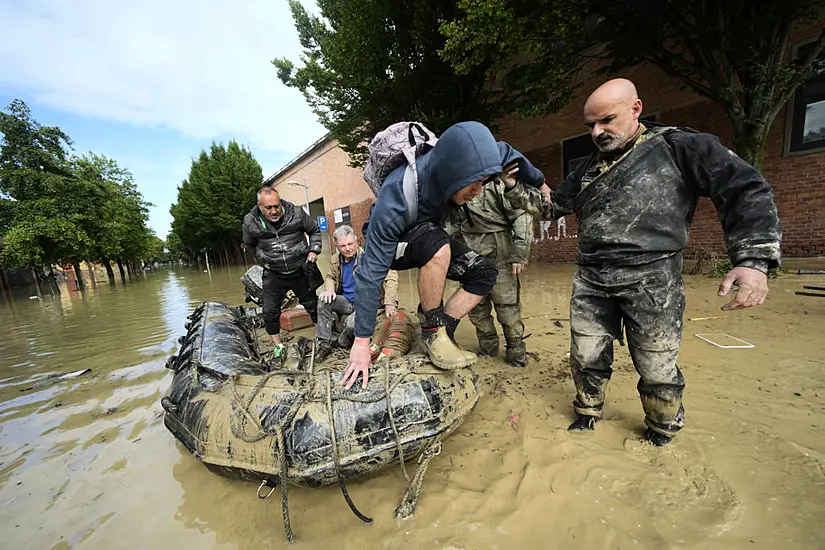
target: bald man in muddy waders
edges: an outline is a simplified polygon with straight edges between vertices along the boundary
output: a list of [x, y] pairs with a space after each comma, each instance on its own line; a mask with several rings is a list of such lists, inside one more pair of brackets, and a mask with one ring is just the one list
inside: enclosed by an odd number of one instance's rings
[[716, 137], [687, 129], [638, 122], [643, 107], [632, 81], [617, 78], [602, 85], [587, 100], [583, 114], [597, 150], [552, 193], [552, 205], [543, 194], [517, 184], [507, 194], [513, 205], [530, 210], [529, 203], [543, 205], [543, 216], [555, 219], [574, 212], [579, 220], [579, 252], [570, 305], [571, 341], [570, 364], [577, 391], [574, 407], [576, 418], [569, 431], [592, 430], [601, 418], [606, 388], [612, 373], [613, 343], [624, 331], [633, 363], [640, 376], [638, 388], [645, 414], [645, 439], [656, 446], [667, 444], [682, 427], [685, 417], [682, 399], [685, 381], [676, 363], [681, 341], [685, 293], [681, 275], [683, 250], [688, 244], [690, 225], [700, 196], [711, 198], [719, 214], [732, 267], [719, 286], [720, 297], [737, 288], [736, 297], [721, 308], [726, 311], [762, 305], [768, 292], [767, 269], [779, 266], [781, 230], [771, 188], [758, 171], [720, 143]]
[[499, 339], [492, 313], [494, 306], [497, 320], [502, 326], [506, 345], [504, 359], [510, 366], [525, 367], [528, 361], [526, 347], [523, 341], [524, 325], [521, 319], [520, 286], [519, 275], [527, 266], [532, 240], [533, 217], [523, 211], [513, 208], [505, 196], [505, 185], [499, 178], [483, 187], [482, 193], [467, 203], [466, 209], [452, 211], [445, 224], [445, 231], [482, 255], [489, 258], [497, 264], [498, 272], [496, 283], [492, 290], [467, 316], [476, 328], [480, 356], [496, 357], [499, 352]]

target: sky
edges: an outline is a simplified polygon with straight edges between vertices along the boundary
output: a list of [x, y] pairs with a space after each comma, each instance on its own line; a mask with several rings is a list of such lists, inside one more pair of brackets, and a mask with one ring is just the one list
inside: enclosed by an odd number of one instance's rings
[[[282, 56], [298, 62], [301, 50], [286, 0], [143, 0], [134, 3], [121, 0], [0, 0], [0, 108], [4, 109], [15, 98], [24, 100], [42, 126], [58, 126], [71, 137], [76, 154], [92, 151], [114, 159], [132, 172], [144, 198], [155, 205], [150, 209], [149, 225], [159, 237], [166, 238], [172, 220], [168, 209], [176, 199], [178, 185], [187, 177], [192, 160], [213, 141], [227, 143], [232, 138], [250, 149], [263, 167], [264, 176], [269, 176], [325, 133], [299, 92], [282, 85], [270, 60]], [[314, 11], [314, 4], [302, 2]]]

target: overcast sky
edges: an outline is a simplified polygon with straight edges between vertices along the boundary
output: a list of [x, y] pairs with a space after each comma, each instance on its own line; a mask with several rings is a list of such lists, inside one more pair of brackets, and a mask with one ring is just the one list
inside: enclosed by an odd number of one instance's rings
[[212, 142], [234, 139], [250, 147], [268, 176], [325, 133], [298, 92], [281, 85], [270, 59], [284, 56], [298, 62], [300, 48], [286, 0], [142, 0], [136, 3], [117, 0], [4, 0], [0, 4], [0, 18], [4, 29], [0, 36], [0, 99], [3, 109], [14, 97], [24, 100], [42, 125], [58, 125], [72, 137], [77, 152], [95, 151], [116, 159], [121, 165], [131, 170], [144, 197], [156, 205], [151, 211], [150, 226], [164, 239], [172, 219], [167, 210], [176, 197], [176, 188], [187, 175], [191, 160]]

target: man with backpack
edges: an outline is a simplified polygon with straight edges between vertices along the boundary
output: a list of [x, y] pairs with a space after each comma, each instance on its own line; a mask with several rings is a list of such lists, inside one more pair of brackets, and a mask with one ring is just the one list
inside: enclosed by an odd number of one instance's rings
[[573, 404], [576, 417], [569, 431], [590, 431], [601, 418], [606, 389], [612, 373], [613, 342], [626, 333], [631, 358], [640, 377], [638, 389], [645, 414], [645, 440], [657, 446], [668, 444], [683, 425], [685, 416], [682, 401], [685, 380], [676, 363], [681, 341], [685, 293], [681, 275], [682, 251], [688, 244], [690, 225], [700, 197], [710, 197], [717, 207], [732, 267], [720, 284], [718, 294], [723, 297], [736, 287], [736, 297], [722, 307], [724, 311], [761, 306], [768, 292], [767, 269], [779, 266], [781, 229], [771, 188], [758, 171], [721, 144], [715, 136], [685, 129], [638, 121], [643, 107], [632, 81], [617, 78], [602, 85], [588, 98], [583, 112], [597, 150], [552, 193], [552, 203], [531, 190], [508, 181], [508, 198], [514, 205], [549, 219], [573, 213], [578, 217], [579, 252], [570, 305], [571, 350], [570, 364], [577, 393]]
[[301, 208], [281, 199], [277, 191], [270, 187], [262, 187], [258, 193], [258, 202], [245, 217], [243, 223], [243, 241], [246, 246], [256, 248], [256, 261], [264, 268], [262, 280], [262, 303], [265, 328], [274, 345], [274, 357], [276, 361], [283, 358], [285, 350], [280, 337], [280, 319], [282, 302], [288, 291], [292, 290], [313, 321], [317, 323], [317, 296], [315, 291], [321, 283], [321, 275], [315, 261], [322, 248], [322, 238], [317, 222]]
[[[419, 315], [423, 340], [431, 361], [439, 368], [455, 370], [475, 363], [476, 356], [459, 348], [452, 339], [459, 321], [489, 293], [496, 281], [497, 269], [492, 261], [453, 239], [439, 226], [447, 210], [463, 205], [481, 192], [482, 185], [498, 177], [507, 165], [517, 165], [521, 180], [538, 188], [544, 183], [543, 174], [524, 157], [506, 143], [496, 142], [488, 128], [477, 122], [462, 122], [449, 127], [439, 139], [419, 124], [399, 123], [378, 134], [370, 145], [370, 160], [365, 171], [365, 178], [373, 189], [379, 191], [366, 228], [366, 243], [356, 275], [356, 313], [355, 338], [346, 372], [341, 382], [349, 389], [362, 374], [362, 387], [366, 389], [370, 362], [370, 339], [373, 334], [381, 284], [390, 269], [405, 270], [418, 267]], [[462, 286], [443, 304], [443, 294], [447, 278], [460, 282]]]

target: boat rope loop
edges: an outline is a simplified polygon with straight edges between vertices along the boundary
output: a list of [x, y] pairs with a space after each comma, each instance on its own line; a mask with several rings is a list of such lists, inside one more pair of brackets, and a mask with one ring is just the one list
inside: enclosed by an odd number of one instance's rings
[[281, 490], [282, 518], [283, 517], [284, 528], [287, 539], [290, 543], [294, 542], [294, 535], [291, 526], [288, 505], [288, 467], [286, 457], [285, 441], [282, 428], [279, 425], [276, 429], [276, 434], [275, 449], [278, 456], [279, 464], [279, 478]]
[[418, 458], [419, 465], [412, 480], [408, 485], [406, 489], [399, 505], [395, 510], [394, 517], [404, 519], [410, 518], [413, 514], [422, 489], [423, 479], [430, 462], [433, 458], [441, 453], [442, 448], [442, 444], [439, 438], [435, 438], [431, 443]]
[[389, 380], [389, 356], [385, 356], [384, 366], [385, 378], [385, 393], [387, 409], [390, 422], [399, 456], [399, 459], [402, 472], [408, 484], [410, 479], [406, 469], [403, 448], [398, 430], [395, 423], [393, 411], [391, 403], [391, 392]]
[[[305, 375], [309, 374], [309, 382], [293, 403], [287, 416], [271, 430], [264, 429], [260, 422], [251, 412], [253, 402], [272, 376], [285, 374], [284, 371], [272, 371], [262, 376], [245, 399], [241, 396], [236, 385], [236, 377], [231, 378], [229, 386], [232, 393], [231, 405], [233, 413], [230, 417], [230, 429], [234, 436], [248, 443], [254, 443], [274, 435], [273, 450], [278, 460], [284, 528], [288, 541], [294, 541], [288, 509], [288, 469], [285, 431], [289, 429], [299, 409], [305, 402], [324, 398], [316, 395], [315, 374], [324, 372], [326, 376], [326, 407], [329, 423], [334, 467], [340, 489], [350, 509], [354, 515], [367, 524], [371, 524], [373, 520], [360, 512], [351, 499], [341, 473], [340, 457], [334, 419], [334, 401], [345, 401], [359, 403], [374, 403], [386, 398], [387, 412], [398, 452], [401, 469], [408, 484], [400, 503], [395, 512], [395, 517], [406, 518], [412, 516], [421, 492], [424, 476], [431, 460], [441, 452], [442, 446], [440, 439], [434, 439], [418, 458], [418, 467], [412, 479], [407, 472], [403, 448], [392, 407], [391, 394], [413, 371], [414, 361], [408, 358], [409, 368], [390, 381], [390, 356], [384, 358], [384, 391], [364, 396], [348, 394], [341, 391], [334, 395], [330, 368], [315, 369], [315, 350], [313, 346], [308, 372], [296, 373]], [[265, 479], [258, 489], [258, 497], [267, 498], [273, 491], [265, 496], [259, 494], [264, 485], [274, 489], [274, 483]], [[247, 434], [247, 424], [252, 425], [257, 433]]]
[[327, 373], [326, 382], [327, 380], [327, 410], [331, 435], [331, 439], [334, 465], [337, 478], [343, 495], [351, 511], [362, 521], [368, 524], [372, 524], [373, 519], [366, 516], [359, 511], [350, 497], [340, 470], [340, 463], [337, 444], [337, 439], [334, 422], [334, 414], [332, 404], [332, 394], [331, 389], [332, 387], [331, 374]]

